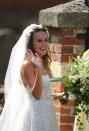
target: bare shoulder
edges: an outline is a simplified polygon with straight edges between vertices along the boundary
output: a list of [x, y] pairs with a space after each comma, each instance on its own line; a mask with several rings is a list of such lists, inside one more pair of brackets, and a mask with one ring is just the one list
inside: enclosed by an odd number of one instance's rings
[[32, 83], [30, 82], [34, 79], [35, 73], [35, 68], [33, 64], [29, 61], [28, 60], [24, 60], [24, 61], [21, 68], [21, 77], [24, 84], [25, 85], [28, 83]]
[[34, 75], [35, 69], [34, 65], [29, 61], [28, 60], [24, 60], [24, 61], [21, 68], [21, 72], [22, 76], [27, 77], [31, 77], [31, 75]]
[[25, 71], [32, 69], [34, 70], [34, 68], [33, 64], [29, 61], [28, 60], [24, 60], [23, 65], [22, 63], [22, 68], [21, 69]]

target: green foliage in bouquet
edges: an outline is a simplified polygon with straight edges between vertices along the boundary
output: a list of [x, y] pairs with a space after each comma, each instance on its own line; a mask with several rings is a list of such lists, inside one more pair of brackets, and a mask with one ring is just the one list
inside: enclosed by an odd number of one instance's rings
[[[75, 112], [74, 114], [78, 116], [81, 112], [84, 112], [86, 116], [86, 119], [89, 120], [89, 60], [86, 59], [86, 60], [79, 56], [77, 58], [73, 58], [73, 59], [69, 61], [69, 66], [66, 74], [68, 75], [64, 76], [62, 77], [64, 78], [55, 78], [51, 81], [58, 82], [62, 82], [64, 85], [64, 89], [65, 95], [61, 97], [60, 101], [64, 104], [65, 103], [70, 99], [75, 98], [76, 103], [75, 108]], [[83, 123], [81, 121], [80, 115], [77, 119], [77, 123], [80, 130], [82, 129], [83, 125]]]

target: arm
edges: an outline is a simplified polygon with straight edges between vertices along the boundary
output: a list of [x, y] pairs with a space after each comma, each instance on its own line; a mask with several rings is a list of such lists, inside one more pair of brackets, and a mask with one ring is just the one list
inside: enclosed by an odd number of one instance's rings
[[61, 93], [52, 93], [52, 97], [53, 95], [54, 99], [58, 99], [56, 98], [60, 99], [60, 96], [61, 98], [64, 94], [64, 92], [59, 92]]
[[32, 63], [27, 61], [26, 59], [22, 67], [22, 75], [24, 78], [26, 82], [26, 84], [30, 89], [31, 92], [34, 97], [35, 98], [39, 100], [41, 96], [42, 92], [42, 70], [38, 68], [35, 68]]

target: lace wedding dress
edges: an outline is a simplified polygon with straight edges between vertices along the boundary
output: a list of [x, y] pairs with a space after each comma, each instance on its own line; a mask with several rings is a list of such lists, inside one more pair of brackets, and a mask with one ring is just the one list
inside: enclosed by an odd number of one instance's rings
[[[42, 78], [42, 83], [43, 87], [42, 96], [40, 99], [40, 100], [35, 99], [32, 95], [28, 87], [24, 87], [25, 91], [25, 102], [18, 99], [17, 101], [22, 104], [21, 106], [21, 108], [23, 104], [23, 107], [19, 112], [18, 111], [16, 116], [14, 116], [14, 121], [13, 118], [10, 120], [8, 119], [6, 122], [5, 117], [2, 118], [5, 118], [1, 121], [0, 122], [0, 126], [1, 130], [0, 131], [59, 131], [58, 124], [57, 126], [56, 114], [54, 109], [53, 102], [51, 95], [51, 91], [49, 87], [49, 83], [50, 79], [48, 75], [43, 75]], [[11, 115], [11, 113], [7, 114], [8, 116], [13, 115], [14, 115], [14, 110], [17, 111], [16, 110], [16, 109], [19, 104], [14, 103], [14, 101], [13, 100], [13, 105], [14, 109], [13, 111]], [[2, 116], [5, 115], [5, 111], [3, 111]], [[3, 122], [6, 125], [2, 125]], [[13, 123], [11, 122], [13, 121]], [[19, 93], [18, 94], [19, 96]]]
[[59, 131], [58, 129], [57, 120], [56, 122], [56, 117], [53, 105], [53, 102], [50, 94], [49, 83], [49, 76], [47, 75], [43, 75], [42, 77], [43, 83], [42, 81], [43, 86], [43, 90], [41, 99], [40, 100], [36, 100], [32, 95], [29, 90], [27, 86], [26, 89], [28, 93], [29, 100], [30, 106], [29, 105], [28, 109], [25, 120], [24, 126], [22, 130], [23, 131]]

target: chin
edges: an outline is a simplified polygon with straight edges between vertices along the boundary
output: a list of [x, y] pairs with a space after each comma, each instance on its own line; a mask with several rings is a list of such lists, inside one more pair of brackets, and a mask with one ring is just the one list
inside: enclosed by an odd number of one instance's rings
[[46, 55], [47, 52], [41, 52], [39, 54], [42, 58], [45, 54]]

